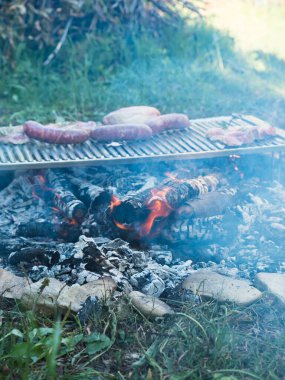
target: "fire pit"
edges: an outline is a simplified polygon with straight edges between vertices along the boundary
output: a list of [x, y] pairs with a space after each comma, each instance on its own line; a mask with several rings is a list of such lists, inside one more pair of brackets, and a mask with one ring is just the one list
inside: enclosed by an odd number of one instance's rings
[[[53, 277], [70, 285], [87, 283], [108, 275], [116, 282], [118, 294], [136, 289], [147, 295], [166, 298], [176, 296], [183, 279], [198, 269], [210, 268], [216, 272], [233, 278], [253, 280], [257, 272], [283, 272], [285, 267], [284, 244], [282, 238], [285, 228], [285, 212], [282, 206], [285, 196], [285, 183], [280, 174], [284, 169], [284, 162], [281, 155], [273, 152], [285, 148], [285, 139], [280, 135], [269, 141], [239, 148], [225, 149], [218, 143], [207, 142], [203, 136], [203, 129], [206, 124], [212, 125], [215, 119], [205, 121], [195, 121], [192, 135], [187, 135], [178, 143], [179, 137], [173, 135], [170, 140], [157, 136], [150, 154], [146, 145], [129, 145], [100, 147], [102, 155], [110, 154], [106, 161], [127, 161], [129, 165], [83, 167], [75, 165], [92, 162], [101, 163], [102, 157], [90, 157], [92, 148], [87, 155], [86, 146], [81, 152], [82, 158], [78, 160], [79, 145], [74, 151], [75, 158], [57, 159], [55, 151], [63, 156], [68, 154], [70, 147], [51, 148], [49, 155], [53, 155], [52, 165], [74, 166], [60, 169], [46, 168], [50, 163], [34, 149], [28, 154], [35, 155], [30, 160], [19, 163], [16, 159], [23, 147], [14, 147], [14, 156], [8, 154], [10, 148], [6, 147], [7, 155], [14, 158], [12, 168], [25, 167], [26, 171], [17, 172], [12, 182], [0, 192], [1, 214], [1, 266], [17, 274], [27, 274], [34, 282], [46, 277]], [[258, 122], [252, 118], [238, 118], [232, 122]], [[145, 163], [152, 156], [157, 160]], [[3, 168], [7, 168], [7, 163], [2, 162]], [[181, 161], [184, 156], [190, 159]], [[177, 143], [174, 150], [174, 138]], [[171, 155], [172, 161], [166, 160]]]

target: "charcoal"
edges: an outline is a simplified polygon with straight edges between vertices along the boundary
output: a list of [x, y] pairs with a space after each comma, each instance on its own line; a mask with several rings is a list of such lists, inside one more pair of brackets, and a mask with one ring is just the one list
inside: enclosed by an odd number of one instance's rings
[[176, 259], [177, 257], [183, 260], [189, 259], [193, 261], [194, 263], [201, 262], [205, 262], [212, 261], [215, 263], [219, 263], [222, 259], [222, 257], [218, 247], [217, 247], [213, 244], [208, 246], [198, 247], [191, 247], [192, 246], [188, 244], [190, 243], [179, 244], [179, 249], [175, 255]]
[[157, 262], [162, 265], [170, 265], [173, 259], [173, 255], [171, 251], [161, 250], [155, 249], [149, 251], [150, 256]]
[[148, 270], [144, 270], [144, 271], [134, 274], [130, 279], [130, 284], [145, 294], [157, 297], [159, 297], [161, 293], [165, 290], [165, 285], [162, 279], [154, 273]]
[[42, 219], [41, 220], [33, 221], [33, 220], [26, 222], [20, 222], [17, 226], [16, 233], [18, 236], [31, 237], [43, 236], [52, 238], [53, 239], [57, 237], [57, 233], [52, 223]]
[[33, 250], [34, 249], [39, 249], [45, 251], [51, 251], [58, 250], [59, 247], [60, 252], [68, 252], [71, 248], [68, 242], [62, 246], [61, 244], [57, 244], [52, 239], [47, 239], [43, 241], [39, 239], [29, 239], [22, 237], [14, 237], [13, 235], [10, 237], [0, 237], [0, 255], [7, 256], [11, 254], [12, 252], [16, 252], [20, 251], [25, 248]]
[[152, 274], [151, 279], [151, 281], [143, 286], [141, 290], [145, 294], [156, 297], [159, 297], [161, 294], [165, 289], [165, 285], [162, 279], [156, 275], [154, 274]]
[[85, 260], [91, 259], [96, 259], [102, 255], [102, 252], [94, 241], [90, 240], [90, 242], [89, 240], [83, 249], [82, 248], [83, 254], [83, 256]]
[[193, 247], [206, 246], [215, 242], [219, 236], [219, 243], [222, 245], [230, 244], [236, 237], [238, 233], [238, 225], [241, 220], [239, 213], [234, 210], [229, 209], [222, 215], [200, 218], [195, 218], [177, 219], [173, 220], [169, 223], [168, 228], [163, 229], [162, 236], [165, 241], [171, 244], [177, 244], [177, 242], [187, 242]]
[[82, 250], [83, 254], [83, 261], [86, 265], [85, 264], [85, 269], [100, 274], [104, 274], [104, 271], [108, 271], [108, 269], [113, 267], [113, 266], [109, 260], [107, 260], [103, 253], [96, 244], [95, 242], [90, 240], [85, 246]]
[[116, 250], [120, 256], [121, 255], [123, 257], [127, 257], [132, 258], [132, 257], [134, 253], [133, 249], [130, 248], [129, 245], [125, 244], [125, 245], [118, 247]]
[[0, 242], [0, 255], [6, 256], [15, 251], [17, 251], [25, 247], [30, 245], [30, 243], [27, 239], [19, 237], [12, 237], [14, 236], [8, 237], [2, 237], [1, 235]]
[[50, 250], [42, 248], [31, 247], [27, 247], [19, 250], [10, 254], [8, 260], [10, 265], [19, 265], [24, 263], [31, 264], [36, 265], [34, 264], [43, 265], [49, 267], [53, 266], [59, 262], [60, 256], [59, 252], [55, 250]]
[[96, 296], [89, 296], [85, 301], [77, 314], [77, 316], [81, 324], [84, 325], [89, 321], [87, 320], [94, 320], [95, 315], [97, 317], [100, 312], [101, 312], [102, 308], [102, 302], [100, 302]]
[[160, 298], [174, 302], [179, 302], [180, 305], [182, 303], [180, 302], [185, 302], [193, 304], [200, 304], [201, 302], [201, 298], [197, 295], [190, 291], [184, 289], [183, 290], [181, 285], [180, 284], [173, 288], [167, 288], [161, 293]]
[[141, 268], [143, 264], [144, 263], [148, 261], [148, 253], [147, 255], [144, 251], [140, 251], [134, 250], [133, 249], [132, 254], [130, 257], [131, 262], [135, 268]]
[[63, 221], [59, 222], [53, 222], [41, 219], [39, 220], [33, 220], [26, 222], [20, 222], [17, 227], [16, 232], [17, 235], [27, 237], [46, 237], [54, 239], [62, 239], [69, 242], [76, 242], [81, 234], [80, 226], [77, 224], [71, 224], [67, 222]]
[[87, 212], [86, 206], [78, 199], [75, 196], [70, 190], [70, 186], [68, 182], [60, 172], [47, 171], [47, 178], [49, 183], [52, 188], [45, 191], [53, 194], [53, 200], [56, 207], [63, 212], [63, 213], [67, 218], [76, 220], [81, 223]]
[[128, 246], [128, 243], [125, 241], [119, 238], [110, 241], [103, 245], [103, 248], [106, 250], [117, 250], [119, 248], [123, 247]]
[[82, 285], [91, 281], [94, 281], [101, 277], [100, 276], [90, 271], [84, 269], [84, 270], [81, 271], [76, 273], [77, 279], [76, 283], [77, 282], [80, 285]]
[[78, 198], [80, 200], [89, 207], [93, 211], [99, 206], [103, 204], [109, 204], [111, 200], [111, 194], [110, 190], [102, 187], [94, 185], [90, 182], [79, 179], [72, 176], [69, 176], [68, 178], [70, 182], [75, 188], [75, 194]]
[[11, 171], [0, 172], [0, 191], [6, 188], [12, 181], [14, 177], [14, 173], [15, 172]]
[[96, 245], [99, 246], [104, 245], [112, 241], [108, 238], [99, 236], [100, 237], [93, 237], [93, 239]]
[[53, 277], [53, 272], [49, 270], [47, 266], [41, 265], [37, 265], [39, 266], [34, 266], [29, 272], [29, 278], [34, 282], [36, 282], [42, 279], [42, 278]]

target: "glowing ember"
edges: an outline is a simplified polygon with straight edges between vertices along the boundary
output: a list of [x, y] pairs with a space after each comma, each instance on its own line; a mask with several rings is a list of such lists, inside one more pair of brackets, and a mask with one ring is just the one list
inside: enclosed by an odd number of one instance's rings
[[36, 194], [35, 190], [32, 190], [32, 196], [37, 199], [42, 199]]
[[43, 183], [43, 184], [46, 183], [46, 180], [44, 176], [42, 175], [38, 175], [39, 181]]
[[121, 203], [121, 202], [118, 197], [117, 197], [114, 195], [113, 194], [111, 198], [110, 211], [113, 212], [114, 208], [120, 205]]
[[171, 173], [172, 172], [169, 172], [165, 173], [167, 177], [174, 181], [175, 182], [180, 183], [187, 182], [187, 180], [185, 179], [179, 179], [177, 178], [177, 174]]
[[173, 210], [169, 205], [166, 199], [166, 194], [169, 192], [170, 188], [166, 187], [161, 190], [155, 189], [151, 190], [152, 197], [149, 199], [148, 204], [148, 209], [152, 211], [151, 212], [146, 221], [141, 227], [140, 230], [140, 236], [144, 236], [148, 235], [151, 231], [154, 223], [157, 218], [162, 217], [167, 217]]
[[123, 230], [129, 231], [130, 230], [132, 229], [128, 227], [123, 224], [118, 222], [115, 220], [114, 219], [114, 224], [119, 228]]
[[176, 178], [177, 176], [177, 174], [174, 174], [170, 172], [166, 172], [165, 175], [169, 178], [174, 180], [178, 179]]
[[[151, 195], [146, 204], [146, 208], [150, 210], [150, 213], [145, 222], [140, 226], [138, 232], [136, 227], [128, 225], [121, 223], [114, 219], [113, 222], [119, 229], [127, 231], [136, 231], [141, 237], [144, 236], [149, 235], [152, 229], [154, 223], [157, 218], [163, 217], [167, 217], [173, 210], [169, 205], [166, 199], [166, 195], [170, 189], [169, 187], [165, 187], [162, 189], [154, 189], [150, 190]], [[111, 201], [110, 207], [110, 211], [113, 212], [115, 207], [120, 206], [121, 202], [117, 197], [113, 195]]]

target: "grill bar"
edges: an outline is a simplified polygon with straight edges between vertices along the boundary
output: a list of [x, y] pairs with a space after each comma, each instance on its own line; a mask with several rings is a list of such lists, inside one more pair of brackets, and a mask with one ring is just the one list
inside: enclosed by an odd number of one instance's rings
[[[277, 136], [261, 141], [239, 147], [225, 147], [220, 143], [211, 141], [206, 138], [206, 133], [209, 128], [233, 125], [261, 125], [265, 122], [253, 116], [237, 115], [239, 116], [228, 116], [191, 120], [191, 127], [184, 130], [175, 130], [162, 133], [145, 141], [125, 142], [120, 145], [114, 144], [104, 144], [90, 140], [81, 144], [74, 145], [55, 145], [34, 141], [21, 145], [4, 144], [0, 142], [0, 170], [10, 170], [55, 167], [68, 167], [80, 165], [102, 165], [118, 163], [132, 163], [139, 162], [206, 158], [280, 151], [285, 150], [285, 131], [277, 128]], [[0, 134], [4, 134], [13, 128], [0, 128]]]

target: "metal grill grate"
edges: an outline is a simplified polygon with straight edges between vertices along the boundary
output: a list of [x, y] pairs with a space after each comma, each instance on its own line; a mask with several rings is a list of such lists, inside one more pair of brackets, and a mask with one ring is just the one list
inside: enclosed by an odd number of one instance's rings
[[[119, 144], [104, 144], [91, 140], [75, 145], [54, 145], [34, 140], [26, 144], [16, 145], [0, 143], [0, 170], [9, 170], [35, 168], [62, 167], [80, 165], [96, 165], [112, 163], [132, 163], [142, 161], [190, 159], [207, 158], [213, 157], [278, 151], [285, 150], [285, 131], [277, 129], [277, 136], [237, 148], [224, 147], [221, 143], [211, 141], [204, 136], [209, 128], [231, 125], [262, 125], [263, 121], [253, 116], [239, 116], [231, 116], [192, 120], [190, 128], [183, 130], [175, 130], [162, 133], [144, 141], [126, 142]], [[0, 133], [5, 133], [11, 128], [0, 128]]]

